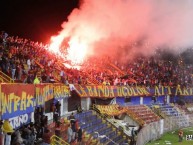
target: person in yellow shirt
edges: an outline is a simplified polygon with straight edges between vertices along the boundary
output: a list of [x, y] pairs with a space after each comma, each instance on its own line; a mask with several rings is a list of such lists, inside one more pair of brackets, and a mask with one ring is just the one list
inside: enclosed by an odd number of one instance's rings
[[38, 78], [36, 74], [35, 80], [34, 78], [33, 84], [40, 84], [40, 80]]
[[106, 85], [106, 81], [104, 80], [102, 84], [102, 85]]

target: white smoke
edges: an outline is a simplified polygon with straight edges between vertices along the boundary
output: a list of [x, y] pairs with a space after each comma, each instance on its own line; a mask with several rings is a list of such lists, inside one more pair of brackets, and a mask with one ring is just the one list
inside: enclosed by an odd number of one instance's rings
[[62, 44], [66, 41], [66, 37], [73, 42], [75, 40], [87, 47], [87, 55], [100, 55], [105, 54], [114, 55], [115, 53], [122, 52], [127, 53], [128, 55], [132, 52], [142, 52], [145, 54], [149, 54], [153, 53], [156, 48], [161, 47], [167, 47], [176, 51], [182, 50], [193, 45], [193, 0], [84, 0], [80, 5], [79, 9], [74, 9], [68, 18], [68, 21], [63, 23], [61, 32], [57, 35], [62, 38], [61, 43]]

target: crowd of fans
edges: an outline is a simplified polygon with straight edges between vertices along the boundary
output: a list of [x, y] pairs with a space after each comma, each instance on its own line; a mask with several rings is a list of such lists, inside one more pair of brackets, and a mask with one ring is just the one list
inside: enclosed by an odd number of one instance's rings
[[[83, 64], [80, 70], [73, 68], [68, 68], [63, 65], [65, 61], [60, 57], [52, 52], [48, 51], [48, 45], [44, 45], [41, 43], [35, 42], [17, 37], [10, 37], [7, 33], [3, 32], [0, 36], [0, 67], [1, 71], [8, 75], [14, 80], [25, 83], [34, 83], [34, 80], [37, 76], [41, 83], [50, 83], [59, 82], [63, 83], [67, 85], [71, 83], [74, 84], [89, 84], [118, 85], [142, 85], [147, 87], [156, 86], [154, 85], [163, 86], [174, 86], [181, 85], [185, 87], [189, 87], [192, 86], [192, 81], [193, 65], [183, 63], [183, 60], [179, 59], [178, 63], [171, 61], [161, 59], [157, 56], [147, 57], [142, 57], [140, 56], [135, 58], [131, 61], [127, 61], [127, 63], [122, 64], [116, 60], [108, 57], [102, 58], [93, 58], [88, 60]], [[115, 69], [118, 65], [120, 69]]]
[[[83, 64], [81, 69], [79, 70], [75, 68], [68, 68], [63, 65], [65, 61], [59, 56], [49, 51], [48, 50], [48, 45], [43, 45], [42, 43], [34, 42], [30, 40], [17, 37], [10, 37], [6, 32], [2, 32], [0, 36], [0, 70], [4, 73], [12, 78], [15, 82], [32, 84], [33, 83], [54, 83], [59, 82], [66, 85], [73, 84], [78, 84], [85, 85], [90, 84], [115, 85], [144, 86], [148, 87], [159, 86], [175, 86], [180, 85], [184, 87], [192, 87], [193, 75], [193, 65], [184, 63], [182, 59], [179, 57], [177, 62], [161, 59], [158, 56], [146, 57], [139, 56], [123, 64], [109, 57], [99, 58], [93, 58], [88, 60]], [[42, 138], [46, 141], [50, 139], [50, 132], [47, 127], [48, 119], [44, 114], [40, 107], [34, 112], [35, 124], [24, 125], [21, 129], [14, 132], [11, 131], [11, 140], [13, 145], [21, 144], [32, 145], [38, 138]], [[74, 132], [78, 131], [79, 135], [77, 140], [81, 141], [82, 131], [75, 127], [75, 123], [71, 117], [71, 123], [68, 128], [68, 142], [70, 142], [76, 138]], [[60, 112], [55, 111], [54, 114], [55, 121], [59, 120], [60, 116]], [[44, 144], [48, 144], [51, 142], [46, 142]]]
[[[40, 107], [39, 107], [35, 110], [34, 115], [35, 121], [28, 124], [25, 124], [18, 128], [13, 129], [8, 120], [2, 121], [1, 120], [0, 129], [2, 129], [0, 132], [0, 138], [1, 144], [10, 145], [32, 145], [40, 143], [44, 144], [44, 142], [50, 143], [50, 141], [51, 133], [48, 140], [45, 137], [47, 132], [49, 131], [48, 126], [48, 120], [47, 116], [43, 115], [43, 109]], [[4, 136], [3, 138], [2, 134], [3, 132]]]

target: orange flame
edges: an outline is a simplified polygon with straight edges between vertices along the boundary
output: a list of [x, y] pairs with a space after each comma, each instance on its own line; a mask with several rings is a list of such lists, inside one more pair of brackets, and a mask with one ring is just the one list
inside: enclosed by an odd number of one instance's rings
[[69, 60], [73, 65], [78, 64], [82, 64], [87, 54], [87, 50], [88, 48], [86, 43], [81, 42], [75, 37], [74, 37], [68, 41], [69, 46], [70, 47], [66, 48], [65, 47], [67, 54], [63, 54], [60, 50], [62, 43], [63, 39], [64, 41], [64, 35], [63, 37], [60, 33], [58, 36], [52, 37], [51, 38], [51, 43], [48, 49], [50, 51], [56, 54], [62, 56], [65, 60], [66, 58], [68, 62]]

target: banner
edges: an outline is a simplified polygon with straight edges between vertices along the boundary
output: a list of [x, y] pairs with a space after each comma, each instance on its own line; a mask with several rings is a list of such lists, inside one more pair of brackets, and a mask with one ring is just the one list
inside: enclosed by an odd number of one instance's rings
[[34, 111], [33, 106], [34, 108], [34, 85], [18, 84], [1, 84], [0, 95], [0, 110], [2, 115], [2, 119], [8, 119], [17, 116], [27, 113], [30, 113]]
[[97, 97], [106, 98], [121, 97], [125, 97], [144, 96], [155, 96], [172, 95], [185, 96], [189, 96], [193, 95], [193, 88], [188, 88], [177, 86], [178, 87], [162, 86], [161, 87], [155, 86], [151, 88], [145, 87], [135, 86], [137, 87], [123, 86], [113, 86], [95, 85], [85, 85], [83, 86], [79, 85], [75, 85], [76, 90], [80, 97]]
[[29, 114], [25, 114], [14, 117], [9, 119], [9, 121], [11, 125], [13, 128], [14, 129], [16, 129], [22, 126], [22, 125], [29, 124], [31, 121], [31, 113], [27, 113]]
[[69, 87], [61, 84], [57, 84], [55, 85], [54, 85], [53, 89], [54, 99], [59, 100], [61, 100], [62, 99], [70, 96], [70, 91]]
[[53, 95], [53, 84], [36, 84], [35, 87], [35, 92], [36, 106], [43, 106], [46, 104], [44, 103], [54, 98]]
[[123, 97], [132, 96], [139, 96], [150, 95], [148, 89], [144, 87], [138, 87], [120, 86], [106, 86], [100, 85], [102, 86], [89, 85], [85, 86], [75, 85], [76, 90], [80, 96], [81, 97], [102, 97], [100, 98], [105, 97], [103, 98], [108, 97], [106, 98], [120, 97], [125, 96]]

